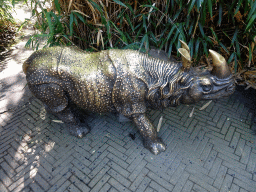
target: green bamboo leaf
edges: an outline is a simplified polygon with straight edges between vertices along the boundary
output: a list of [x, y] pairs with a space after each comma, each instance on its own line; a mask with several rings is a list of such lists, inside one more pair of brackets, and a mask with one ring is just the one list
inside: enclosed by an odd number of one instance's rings
[[171, 3], [171, 7], [174, 7], [174, 1], [176, 0], [172, 0], [170, 1]]
[[244, 0], [239, 0], [238, 4], [237, 2], [236, 10], [234, 14], [235, 16], [237, 14], [243, 1]]
[[40, 45], [38, 40], [37, 39], [36, 44], [37, 44], [36, 49], [37, 51], [39, 49], [39, 45]]
[[[152, 9], [155, 9], [155, 11], [159, 11], [160, 10], [156, 7], [151, 5], [141, 5], [141, 7], [148, 7]], [[152, 12], [152, 11], [151, 10], [151, 12]]]
[[193, 27], [194, 29], [194, 24], [192, 23], [189, 28], [188, 35], [192, 35]]
[[197, 0], [196, 3], [197, 9], [199, 10], [200, 9], [202, 4], [204, 1], [205, 0]]
[[[132, 43], [123, 47], [123, 49], [129, 49], [138, 50], [139, 49], [138, 42], [134, 42], [136, 43]], [[141, 49], [141, 51], [142, 51], [142, 50]]]
[[212, 13], [212, 0], [209, 0], [207, 1], [208, 5], [208, 10], [212, 19], [213, 16]]
[[29, 48], [31, 44], [33, 36], [32, 38], [31, 36], [25, 45], [26, 48]]
[[232, 11], [234, 7], [237, 3], [237, 0], [236, 0], [232, 1], [231, 7], [230, 5], [229, 7], [229, 14], [234, 13]]
[[[181, 46], [181, 42], [180, 41], [176, 41], [178, 42], [174, 45], [176, 45], [176, 50], [178, 50]], [[180, 39], [181, 38], [179, 34], [178, 39]], [[177, 51], [178, 55], [180, 55], [179, 52], [178, 53]]]
[[179, 16], [182, 10], [183, 9], [179, 9], [176, 13], [172, 18], [172, 23], [175, 23], [173, 21], [177, 19]]
[[101, 7], [93, 1], [92, 0], [88, 0], [101, 14], [104, 18], [104, 13]]
[[182, 1], [184, 0], [178, 0], [177, 3], [178, 3], [180, 8], [182, 8], [184, 2]]
[[[121, 10], [116, 18], [119, 18], [117, 19], [121, 18], [122, 20], [123, 16], [123, 15], [126, 10], [127, 9], [122, 9], [124, 10]], [[120, 23], [121, 23], [121, 22], [120, 21]]]
[[218, 25], [220, 26], [221, 25], [222, 17], [222, 12], [223, 12], [222, 8], [222, 4], [220, 2], [219, 5], [219, 16]]
[[149, 39], [154, 42], [155, 45], [157, 45], [157, 42], [160, 40], [157, 39], [152, 31], [149, 31], [148, 35], [151, 37]]
[[189, 7], [188, 12], [187, 16], [188, 15], [189, 15], [192, 9], [193, 8], [196, 1], [197, 0], [192, 0]]
[[224, 31], [222, 31], [226, 37], [229, 37], [227, 38], [231, 39], [228, 34]]
[[127, 43], [132, 42], [133, 42], [133, 38], [128, 34], [130, 33], [124, 32], [124, 35], [127, 39]]
[[231, 42], [231, 46], [233, 46], [234, 42], [237, 41], [238, 29], [238, 27], [235, 31], [234, 35]]
[[188, 28], [191, 21], [188, 19], [186, 21], [185, 27]]
[[247, 23], [249, 20], [252, 16], [253, 15], [255, 15], [256, 5], [256, 1], [254, 1], [252, 6], [251, 7], [250, 11], [247, 18]]
[[53, 41], [53, 37], [54, 38], [52, 34], [51, 35], [50, 33], [47, 41], [47, 45], [51, 46]]
[[143, 26], [146, 32], [147, 32], [146, 18], [144, 14], [143, 16]]
[[254, 21], [256, 19], [256, 15], [255, 13], [249, 21], [246, 27], [245, 32], [246, 32], [250, 29], [253, 24], [255, 24]]
[[47, 12], [46, 15], [48, 25], [50, 32], [50, 34], [53, 34], [53, 27], [51, 19], [51, 12]]
[[252, 59], [252, 49], [250, 43], [249, 45], [249, 60], [251, 63]]
[[194, 53], [194, 39], [192, 38], [188, 44], [190, 52], [190, 56], [193, 57]]
[[[140, 27], [136, 35], [135, 40], [136, 42], [138, 38], [141, 34], [143, 29], [143, 28], [144, 27]], [[141, 24], [138, 25], [141, 26]], [[136, 29], [135, 28], [135, 30], [136, 30]]]
[[223, 43], [219, 42], [219, 44], [229, 55], [229, 52], [226, 47], [225, 47]]
[[178, 26], [180, 34], [183, 40], [184, 39], [185, 41], [186, 37], [185, 39], [184, 27], [185, 23], [179, 23], [179, 28]]
[[168, 41], [173, 33], [176, 28], [177, 30], [177, 26], [174, 24], [171, 29], [169, 33], [166, 38], [167, 40]]
[[204, 50], [204, 55], [205, 53], [208, 58], [209, 53], [208, 52], [207, 45], [206, 41], [202, 41], [203, 46]]
[[71, 37], [73, 34], [73, 28], [74, 16], [73, 12], [71, 12], [70, 17], [70, 26], [69, 24], [70, 33]]
[[122, 6], [128, 8], [125, 4], [118, 0], [113, 0], [113, 1]]
[[166, 24], [161, 32], [161, 35], [160, 33], [159, 39], [163, 39], [162, 38], [166, 39], [165, 35], [166, 35], [167, 32], [165, 32], [169, 29], [170, 23], [169, 23], [167, 24]]
[[142, 29], [141, 25], [143, 24], [139, 23], [137, 26], [136, 25], [134, 29], [136, 32], [138, 28], [141, 27]]
[[250, 2], [251, 1], [247, 0], [248, 1], [244, 3], [244, 12], [246, 13], [247, 11], [247, 14], [250, 10], [251, 6], [249, 8]]
[[199, 29], [201, 33], [203, 38], [205, 38], [205, 34], [202, 26], [201, 23], [198, 23]]
[[237, 70], [238, 63], [237, 59], [237, 55], [235, 53], [234, 58], [235, 63], [234, 67], [234, 71], [236, 74]]
[[128, 7], [132, 14], [133, 15], [134, 15], [134, 11], [131, 5], [127, 4], [126, 6]]
[[[171, 29], [166, 38], [165, 37], [161, 44], [159, 48], [160, 49], [162, 49], [165, 43], [169, 41], [171, 36], [173, 33], [173, 32], [176, 28], [176, 27], [174, 24]], [[160, 39], [162, 39], [161, 37]]]
[[205, 15], [209, 12], [206, 10], [207, 6], [206, 3], [207, 5], [207, 1], [204, 1], [201, 9], [200, 10], [200, 17], [199, 22], [200, 20], [199, 24], [200, 23], [204, 26], [206, 19], [207, 16]]
[[235, 52], [233, 52], [229, 58], [227, 62], [228, 63], [230, 63], [233, 59], [235, 55]]
[[168, 56], [170, 59], [172, 50], [173, 45], [174, 44], [170, 43], [168, 52]]
[[[149, 35], [145, 34], [142, 39], [141, 42], [141, 44], [139, 50], [141, 49], [144, 44], [144, 43], [148, 42], [148, 36]], [[145, 45], [145, 47], [146, 47], [146, 46]]]
[[54, 0], [54, 3], [56, 8], [58, 12], [59, 15], [61, 12], [60, 5], [58, 1], [59, 0]]
[[196, 40], [195, 47], [195, 55], [199, 55], [199, 49], [201, 38], [199, 38]]
[[238, 41], [236, 41], [235, 45], [236, 43], [236, 52], [238, 57], [240, 61], [242, 61], [240, 47]]
[[121, 36], [122, 41], [126, 44], [128, 44], [127, 38], [126, 37], [123, 32], [119, 29], [117, 27], [112, 21], [110, 21], [111, 23]]
[[211, 30], [214, 37], [215, 37], [219, 44], [219, 40], [217, 35], [214, 31], [212, 27], [210, 27], [210, 31]]
[[109, 42], [110, 40], [111, 42], [111, 29], [110, 31], [111, 27], [111, 24], [109, 20], [106, 24], [107, 32]]
[[134, 27], [131, 21], [129, 16], [127, 15], [129, 14], [125, 14], [125, 17], [127, 21], [129, 23], [129, 27], [133, 30], [131, 31], [134, 32]]
[[235, 24], [234, 9], [235, 9], [234, 6], [237, 5], [238, 1], [239, 0], [233, 0], [231, 4], [229, 4], [228, 8], [227, 6], [228, 10], [228, 17], [233, 23], [234, 24]]
[[78, 27], [78, 23], [76, 17], [74, 15], [74, 21], [77, 27]]
[[55, 13], [52, 13], [51, 15], [54, 19], [54, 23], [59, 23], [60, 22], [59, 17], [57, 17]]
[[81, 21], [84, 23], [86, 23], [85, 20], [81, 14], [77, 12], [74, 12], [74, 13], [79, 19]]
[[170, 1], [167, 1], [165, 9], [165, 12], [163, 13], [167, 14], [168, 13], [168, 9], [170, 4], [172, 0], [168, 0]]
[[[177, 30], [172, 40], [171, 39], [171, 43], [174, 43], [175, 42], [177, 38], [180, 33], [179, 30]], [[179, 40], [178, 43], [180, 43]], [[179, 47], [178, 46], [178, 48], [179, 48]]]

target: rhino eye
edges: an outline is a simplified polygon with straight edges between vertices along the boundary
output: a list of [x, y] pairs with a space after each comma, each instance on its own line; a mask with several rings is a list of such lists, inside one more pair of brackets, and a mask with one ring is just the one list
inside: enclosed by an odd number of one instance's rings
[[201, 80], [200, 84], [204, 92], [208, 92], [211, 91], [212, 87], [212, 85], [210, 79], [206, 78], [205, 78], [201, 79]]
[[202, 85], [202, 87], [203, 91], [207, 92], [211, 91], [211, 85]]

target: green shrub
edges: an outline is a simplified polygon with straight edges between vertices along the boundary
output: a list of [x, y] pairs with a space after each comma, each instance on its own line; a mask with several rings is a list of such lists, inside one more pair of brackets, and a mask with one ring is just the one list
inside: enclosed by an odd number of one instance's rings
[[256, 0], [234, 0], [230, 1], [218, 0], [157, 0], [133, 1], [127, 0], [123, 1], [115, 0], [104, 1], [94, 0], [54, 0], [52, 9], [43, 9], [43, 5], [36, 0], [31, 0], [35, 7], [41, 7], [42, 11], [38, 13], [34, 10], [33, 14], [38, 16], [37, 26], [43, 33], [34, 35], [26, 45], [33, 43], [34, 47], [38, 47], [39, 37], [47, 37], [49, 46], [64, 44], [75, 44], [83, 49], [98, 50], [112, 48], [123, 48], [144, 49], [146, 52], [152, 46], [165, 50], [169, 56], [177, 53], [177, 49], [181, 46], [178, 40], [180, 39], [188, 43], [191, 51], [191, 55], [196, 62], [201, 61], [204, 55], [208, 56], [208, 49], [213, 49], [218, 51], [225, 56], [235, 72], [242, 68], [254, 65], [253, 50], [256, 48], [254, 39], [256, 35]]

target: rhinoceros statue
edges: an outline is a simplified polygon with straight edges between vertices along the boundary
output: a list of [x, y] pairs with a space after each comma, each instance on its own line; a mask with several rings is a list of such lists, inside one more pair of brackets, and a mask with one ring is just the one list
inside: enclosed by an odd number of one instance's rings
[[158, 136], [154, 127], [145, 114], [147, 107], [160, 108], [179, 105], [180, 103], [189, 104], [202, 100], [214, 99], [232, 94], [235, 88], [235, 83], [231, 73], [223, 56], [212, 50], [210, 52], [213, 62], [213, 67], [211, 71], [199, 71], [191, 67], [191, 60], [188, 46], [185, 42], [181, 41], [182, 46], [179, 50], [182, 58], [182, 62], [178, 62], [166, 61], [158, 58], [154, 58], [134, 50], [124, 50], [114, 49], [91, 53], [83, 51], [73, 47], [54, 47], [46, 48], [35, 52], [23, 63], [23, 70], [26, 76], [28, 86], [31, 91], [45, 106], [46, 110], [56, 115], [67, 125], [71, 134], [80, 137], [89, 132], [89, 128], [77, 118], [70, 108], [71, 104], [88, 111], [100, 113], [111, 112], [117, 112], [132, 120], [138, 129], [143, 139], [144, 147], [150, 150], [154, 155], [166, 150], [166, 146]]

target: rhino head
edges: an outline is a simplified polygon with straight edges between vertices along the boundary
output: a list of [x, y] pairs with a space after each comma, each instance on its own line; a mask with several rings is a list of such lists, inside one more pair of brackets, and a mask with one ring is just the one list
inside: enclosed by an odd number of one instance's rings
[[191, 77], [189, 81], [189, 85], [185, 92], [181, 95], [180, 102], [185, 104], [189, 104], [197, 102], [201, 100], [210, 100], [231, 95], [235, 89], [235, 81], [231, 72], [224, 57], [218, 53], [212, 50], [209, 50], [212, 60], [213, 67], [211, 71], [207, 70], [203, 71], [199, 71], [192, 68], [190, 68], [191, 60], [189, 52], [189, 48], [185, 42], [181, 41], [183, 47], [179, 49], [182, 57], [183, 70], [190, 74]]

